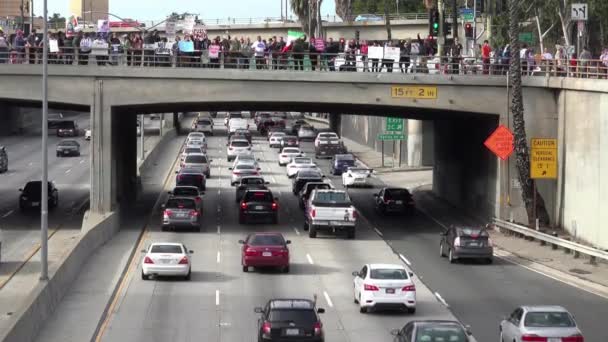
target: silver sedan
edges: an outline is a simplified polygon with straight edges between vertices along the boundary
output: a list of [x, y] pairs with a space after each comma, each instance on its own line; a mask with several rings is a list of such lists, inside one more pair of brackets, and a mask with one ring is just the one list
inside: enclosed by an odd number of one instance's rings
[[500, 324], [500, 337], [499, 341], [535, 341], [558, 342], [566, 341], [573, 342], [584, 342], [584, 338], [573, 317], [566, 309], [560, 306], [521, 306], [514, 310], [511, 315], [503, 320]]

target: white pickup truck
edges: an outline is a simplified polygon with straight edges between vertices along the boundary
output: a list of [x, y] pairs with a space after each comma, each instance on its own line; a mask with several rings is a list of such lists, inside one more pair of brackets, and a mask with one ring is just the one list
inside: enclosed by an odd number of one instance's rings
[[346, 232], [348, 239], [355, 239], [355, 228], [358, 214], [351, 201], [346, 191], [331, 189], [315, 189], [310, 195], [306, 206], [305, 217], [304, 230], [308, 230], [310, 238], [315, 238], [318, 231], [325, 231], [335, 233], [339, 231]]

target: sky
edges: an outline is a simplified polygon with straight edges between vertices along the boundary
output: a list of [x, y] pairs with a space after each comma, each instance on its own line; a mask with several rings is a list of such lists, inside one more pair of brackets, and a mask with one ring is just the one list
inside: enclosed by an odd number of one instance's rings
[[[182, 13], [186, 12], [198, 14], [201, 19], [234, 18], [254, 18], [281, 17], [281, 0], [110, 0], [110, 13], [123, 18], [129, 18], [141, 21], [152, 20], [163, 20], [172, 12]], [[59, 13], [64, 17], [68, 17], [69, 0], [47, 0], [48, 14]], [[335, 0], [324, 0], [322, 6], [322, 15], [335, 15]], [[35, 16], [41, 16], [43, 4], [42, 0], [34, 0]]]

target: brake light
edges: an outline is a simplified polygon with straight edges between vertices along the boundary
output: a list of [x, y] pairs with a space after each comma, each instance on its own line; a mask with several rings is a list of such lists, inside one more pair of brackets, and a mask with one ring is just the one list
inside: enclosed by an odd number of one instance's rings
[[413, 285], [408, 285], [402, 288], [402, 291], [405, 292], [415, 292], [416, 290], [415, 285], [411, 284]]
[[144, 263], [147, 264], [154, 264], [153, 260], [150, 257], [146, 256], [144, 260]]
[[322, 323], [320, 322], [315, 322], [313, 326], [314, 334], [316, 336], [322, 336], [323, 332], [322, 327]]
[[270, 338], [271, 330], [271, 326], [270, 322], [267, 322], [267, 321], [263, 323], [262, 328], [262, 334], [264, 338]]
[[277, 210], [278, 208], [278, 204], [275, 202], [273, 202], [271, 206], [272, 210]]
[[477, 239], [479, 236], [479, 234], [472, 234], [469, 236], [473, 239]]
[[454, 245], [455, 247], [459, 247], [461, 246], [460, 241], [460, 237], [456, 237], [454, 241]]
[[201, 197], [196, 197], [195, 200], [196, 202], [200, 202], [202, 200]]
[[367, 291], [379, 291], [379, 288], [377, 286], [369, 284], [364, 284], [364, 290]]
[[314, 217], [312, 218], [316, 217], [316, 209], [312, 209], [311, 213], [311, 217]]
[[357, 219], [358, 217], [358, 212], [355, 210], [354, 209], [352, 213], [353, 219]]
[[178, 264], [188, 264], [188, 258], [185, 256], [181, 258]]
[[247, 203], [245, 202], [241, 202], [241, 205], [240, 206], [242, 210], [246, 210], [247, 208]]
[[195, 217], [199, 215], [199, 212], [195, 210], [191, 210], [189, 213], [189, 216], [191, 216]]
[[165, 211], [164, 209], [163, 216], [164, 216], [168, 217], [172, 215], [172, 211], [168, 209], [166, 209]]
[[571, 336], [562, 338], [562, 342], [584, 342], [584, 338], [582, 335], [578, 334]]
[[241, 173], [237, 171], [233, 171], [233, 175], [240, 175]]
[[521, 341], [530, 342], [547, 342], [548, 339], [546, 337], [542, 337], [538, 335], [534, 334], [526, 334], [521, 337]]
[[289, 254], [289, 250], [287, 249], [282, 249], [284, 250], [280, 250], [279, 253], [280, 256], [288, 256]]

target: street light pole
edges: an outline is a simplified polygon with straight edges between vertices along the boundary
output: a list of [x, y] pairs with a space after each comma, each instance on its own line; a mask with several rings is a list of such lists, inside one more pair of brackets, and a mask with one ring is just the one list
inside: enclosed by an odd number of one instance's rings
[[43, 31], [42, 88], [42, 166], [41, 189], [41, 246], [40, 250], [41, 256], [41, 269], [40, 280], [44, 281], [48, 280], [48, 92], [48, 33], [47, 20], [48, 16], [47, 5], [47, 0], [43, 0]]

